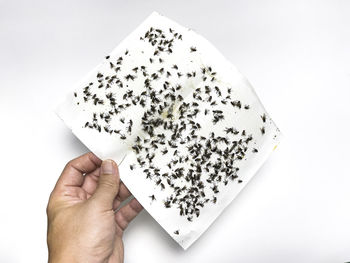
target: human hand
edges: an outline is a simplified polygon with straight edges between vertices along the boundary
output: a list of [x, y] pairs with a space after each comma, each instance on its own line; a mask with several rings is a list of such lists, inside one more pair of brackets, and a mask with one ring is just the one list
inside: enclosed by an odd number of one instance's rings
[[49, 262], [123, 262], [123, 257], [124, 251], [122, 238], [123, 232], [132, 219], [143, 209], [140, 203], [134, 198], [116, 212], [115, 211], [120, 205], [122, 201], [128, 198], [131, 194], [124, 184], [120, 180], [118, 169], [116, 164], [112, 160], [102, 161], [92, 153], [88, 153], [69, 162], [64, 169], [52, 192], [47, 206], [48, 226], [47, 240], [49, 252]]

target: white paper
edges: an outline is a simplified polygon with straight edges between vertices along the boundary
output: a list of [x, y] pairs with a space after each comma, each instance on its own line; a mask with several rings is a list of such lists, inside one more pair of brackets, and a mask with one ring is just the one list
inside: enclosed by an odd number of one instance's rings
[[[57, 113], [77, 137], [93, 152], [102, 159], [114, 159], [119, 165], [121, 179], [141, 204], [168, 233], [175, 240], [186, 250], [213, 222], [223, 210], [237, 195], [252, 177], [277, 145], [280, 135], [279, 130], [266, 112], [247, 79], [206, 40], [194, 32], [156, 13], [152, 13], [144, 22], [121, 43], [94, 69], [83, 79], [58, 107]], [[146, 127], [142, 117], [152, 104], [156, 109], [146, 119], [155, 130], [153, 137], [142, 129]], [[145, 147], [149, 147], [148, 154], [152, 161], [147, 161]], [[137, 160], [140, 156], [145, 163], [142, 168]], [[139, 145], [143, 149], [138, 154], [135, 145]], [[196, 116], [190, 116], [195, 109], [199, 109]], [[159, 108], [164, 102], [168, 103], [164, 109]], [[164, 133], [165, 139], [156, 136]], [[182, 109], [185, 117], [180, 119]], [[187, 109], [183, 107], [186, 103], [190, 105]], [[219, 120], [214, 124], [215, 115]], [[173, 160], [170, 168], [166, 165]], [[142, 142], [137, 143], [137, 135]], [[146, 79], [150, 79], [148, 88]], [[146, 169], [151, 171], [148, 177]], [[156, 97], [160, 100], [151, 102]], [[188, 175], [190, 169], [195, 171]], [[178, 130], [185, 125], [186, 129]], [[175, 133], [177, 137], [170, 137]], [[130, 124], [132, 129], [128, 131]]]

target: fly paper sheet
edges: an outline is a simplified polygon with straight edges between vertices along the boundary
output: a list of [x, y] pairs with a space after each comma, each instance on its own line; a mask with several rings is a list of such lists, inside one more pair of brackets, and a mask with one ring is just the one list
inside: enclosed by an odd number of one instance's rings
[[247, 79], [206, 40], [194, 32], [154, 12], [132, 33], [121, 43], [93, 70], [83, 79], [58, 107], [57, 113], [83, 143], [93, 152], [102, 159], [113, 159], [118, 163], [121, 179], [141, 204], [168, 233], [175, 240], [186, 250], [212, 223], [248, 182], [278, 144], [279, 131], [265, 110]]

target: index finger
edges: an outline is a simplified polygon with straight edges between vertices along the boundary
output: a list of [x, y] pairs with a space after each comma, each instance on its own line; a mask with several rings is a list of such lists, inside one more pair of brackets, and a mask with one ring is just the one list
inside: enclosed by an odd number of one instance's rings
[[96, 156], [91, 152], [89, 152], [68, 162], [63, 171], [59, 179], [58, 180], [55, 188], [59, 187], [74, 186], [79, 186], [79, 187], [83, 184], [84, 178], [84, 173], [88, 173], [93, 171], [101, 165], [102, 161]]

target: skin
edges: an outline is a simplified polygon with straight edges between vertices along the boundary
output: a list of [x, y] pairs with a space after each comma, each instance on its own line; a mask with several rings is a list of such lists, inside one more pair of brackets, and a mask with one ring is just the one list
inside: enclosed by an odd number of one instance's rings
[[117, 164], [110, 160], [102, 161], [92, 153], [88, 153], [69, 162], [64, 169], [52, 192], [47, 206], [48, 226], [47, 240], [49, 252], [49, 263], [64, 262], [123, 262], [124, 252], [122, 237], [124, 231], [128, 225], [137, 215], [143, 208], [137, 200], [133, 198], [116, 212], [122, 201], [126, 200], [131, 194], [124, 184], [120, 180]]

